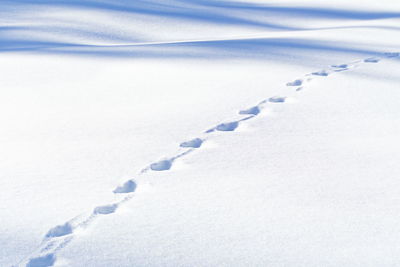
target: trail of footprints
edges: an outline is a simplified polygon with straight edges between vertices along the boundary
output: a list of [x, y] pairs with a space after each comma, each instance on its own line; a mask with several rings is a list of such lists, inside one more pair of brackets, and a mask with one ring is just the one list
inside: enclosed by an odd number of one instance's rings
[[[73, 239], [75, 231], [79, 229], [84, 229], [95, 219], [100, 216], [109, 215], [115, 213], [122, 204], [132, 198], [132, 194], [137, 188], [136, 182], [131, 179], [116, 187], [112, 192], [117, 195], [126, 195], [126, 197], [117, 202], [95, 207], [92, 212], [73, 219], [61, 225], [55, 226], [46, 233], [42, 243], [32, 257], [23, 260], [15, 266], [40, 267], [54, 266], [57, 252], [68, 244]], [[380, 57], [372, 57], [346, 64], [332, 65], [327, 69], [314, 72], [307, 74], [302, 78], [291, 81], [286, 84], [287, 87], [294, 87], [296, 91], [300, 91], [315, 77], [325, 77], [337, 72], [341, 72], [349, 70], [363, 63], [377, 63], [383, 58], [392, 58], [399, 57], [400, 53], [396, 52], [394, 53], [385, 53]], [[215, 132], [232, 132], [236, 130], [242, 122], [253, 118], [260, 114], [268, 105], [286, 103], [287, 96], [274, 96], [260, 102], [259, 104], [239, 111], [238, 114], [247, 116], [241, 119], [221, 123], [204, 132], [205, 136]], [[207, 137], [199, 137], [183, 142], [179, 145], [181, 149], [186, 149], [185, 151], [170, 158], [166, 158], [156, 162], [152, 163], [141, 171], [139, 175], [149, 171], [160, 172], [170, 170], [173, 166], [176, 160], [191, 153], [202, 146], [207, 141]]]

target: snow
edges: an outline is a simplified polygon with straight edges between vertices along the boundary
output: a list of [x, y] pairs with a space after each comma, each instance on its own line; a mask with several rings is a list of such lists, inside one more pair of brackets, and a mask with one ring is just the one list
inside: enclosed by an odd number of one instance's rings
[[0, 266], [341, 266], [400, 266], [398, 211], [400, 207], [399, 193], [400, 79], [400, 5], [395, 1], [322, 1], [296, 0], [274, 1], [154, 0], [132, 1], [53, 1], [8, 0], [0, 2], [0, 128], [0, 215]]

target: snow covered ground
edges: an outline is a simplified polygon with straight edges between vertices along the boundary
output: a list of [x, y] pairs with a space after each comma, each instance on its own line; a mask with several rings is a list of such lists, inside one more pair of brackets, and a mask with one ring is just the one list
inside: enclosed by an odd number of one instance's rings
[[291, 0], [278, 1], [156, 0], [70, 0], [5, 0], [0, 2], [0, 210], [0, 266], [395, 266], [400, 266], [400, 180], [400, 5], [398, 1], [346, 0], [323, 1]]

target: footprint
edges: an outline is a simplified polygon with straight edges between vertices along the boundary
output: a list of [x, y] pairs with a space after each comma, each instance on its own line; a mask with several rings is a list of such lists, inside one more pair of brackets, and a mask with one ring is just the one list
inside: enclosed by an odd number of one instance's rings
[[277, 96], [273, 97], [269, 98], [269, 99], [268, 101], [272, 103], [281, 103], [285, 102], [286, 97], [280, 97]]
[[164, 160], [154, 163], [153, 162], [150, 166], [150, 169], [154, 171], [162, 171], [169, 170], [172, 166], [172, 164], [173, 160], [171, 159], [169, 160]]
[[370, 58], [364, 59], [364, 62], [369, 63], [377, 63], [381, 60], [380, 59], [372, 57], [373, 58]]
[[313, 71], [312, 75], [319, 76], [327, 76], [330, 74], [325, 70], [320, 70], [322, 71], [314, 72]]
[[286, 85], [289, 86], [301, 86], [303, 82], [303, 80], [299, 79], [296, 80], [292, 82], [287, 83]]
[[400, 53], [398, 52], [388, 52], [383, 54], [385, 55], [385, 56], [389, 58], [398, 57], [400, 56]]
[[102, 215], [114, 213], [118, 207], [118, 205], [116, 204], [111, 204], [109, 205], [99, 206], [94, 209], [93, 213], [96, 214], [104, 214]]
[[234, 122], [224, 123], [217, 125], [216, 130], [221, 131], [233, 131], [239, 126], [239, 122], [235, 121]]
[[260, 108], [257, 106], [253, 106], [255, 107], [252, 107], [248, 109], [239, 111], [239, 114], [242, 115], [258, 115], [260, 112]]
[[336, 70], [333, 71], [338, 72], [349, 70], [349, 69], [351, 66], [347, 64], [341, 64], [339, 65], [332, 65], [330, 66]]
[[338, 65], [331, 65], [332, 68], [346, 69], [350, 66], [347, 64], [342, 64]]
[[120, 193], [130, 193], [135, 191], [137, 186], [135, 182], [131, 180], [130, 180], [126, 182], [121, 186], [119, 186], [115, 189], [114, 189], [113, 193], [119, 194]]
[[67, 235], [72, 233], [73, 230], [71, 225], [68, 222], [62, 225], [59, 225], [49, 230], [45, 237], [47, 238], [54, 237], [58, 237]]
[[187, 148], [187, 147], [194, 148], [198, 148], [202, 145], [203, 141], [203, 140], [199, 138], [194, 138], [196, 139], [193, 139], [189, 141], [184, 142], [180, 144], [180, 147]]
[[27, 267], [46, 267], [53, 266], [55, 262], [56, 258], [54, 254], [51, 253], [44, 256], [34, 258], [30, 259], [26, 266]]

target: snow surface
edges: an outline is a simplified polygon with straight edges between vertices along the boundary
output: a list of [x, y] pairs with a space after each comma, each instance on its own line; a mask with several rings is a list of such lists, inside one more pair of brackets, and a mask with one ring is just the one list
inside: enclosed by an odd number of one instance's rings
[[370, 266], [399, 266], [400, 154], [400, 5], [398, 1], [346, 0], [323, 1], [291, 0], [280, 1], [152, 0], [123, 1], [95, 0], [50, 1], [46, 0], [6, 0], [0, 2], [0, 179], [0, 266]]

